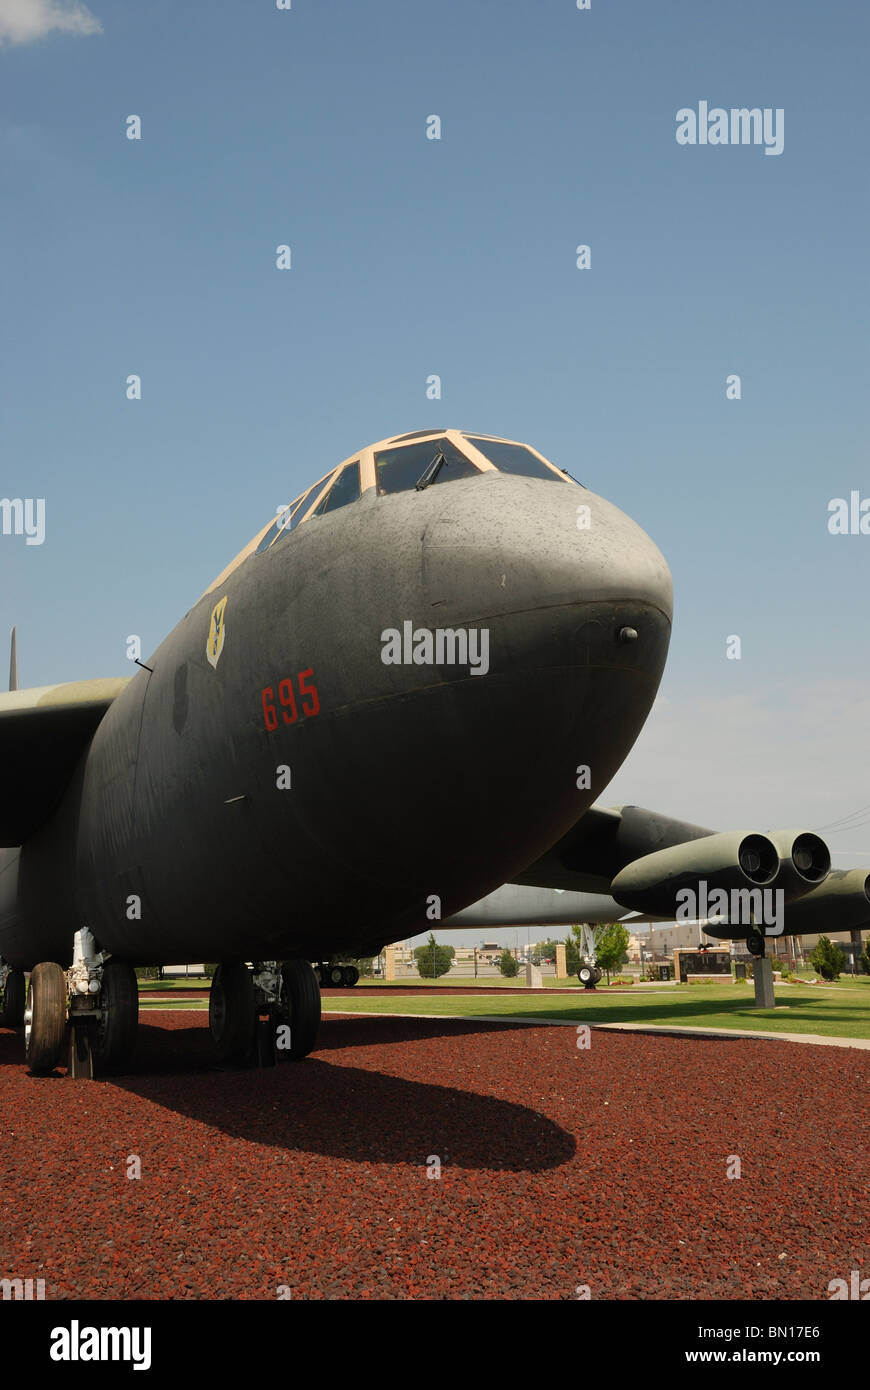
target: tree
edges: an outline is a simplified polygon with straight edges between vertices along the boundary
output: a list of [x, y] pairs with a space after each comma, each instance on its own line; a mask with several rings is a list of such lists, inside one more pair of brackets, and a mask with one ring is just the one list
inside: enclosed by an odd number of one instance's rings
[[548, 938], [546, 940], [538, 944], [536, 953], [540, 959], [540, 963], [546, 962], [549, 963], [555, 962], [556, 956], [556, 945], [562, 943]]
[[505, 949], [501, 954], [499, 961], [499, 969], [502, 976], [509, 978], [513, 978], [517, 976], [518, 972], [518, 965], [516, 960], [509, 950]]
[[841, 949], [826, 936], [820, 936], [817, 944], [808, 957], [811, 964], [825, 980], [836, 980], [846, 965], [846, 958]]
[[870, 975], [870, 935], [868, 935], [864, 945], [863, 951], [859, 957], [859, 969], [866, 975]]
[[[629, 937], [629, 930], [620, 923], [610, 923], [603, 927], [598, 937], [596, 945], [596, 963], [606, 973], [608, 986], [610, 982], [610, 971], [628, 961], [627, 948]], [[575, 940], [579, 941], [580, 926], [571, 929], [575, 934]]]
[[447, 973], [449, 969], [455, 952], [455, 947], [437, 944], [434, 933], [430, 933], [428, 940], [425, 944], [415, 948], [413, 952], [419, 975], [423, 978], [437, 978]]

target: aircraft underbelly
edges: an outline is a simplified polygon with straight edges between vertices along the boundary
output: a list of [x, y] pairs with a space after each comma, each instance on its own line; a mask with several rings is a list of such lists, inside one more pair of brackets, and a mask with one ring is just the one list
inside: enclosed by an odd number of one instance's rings
[[[426, 928], [431, 897], [443, 918], [482, 897], [548, 848], [583, 812], [625, 756], [653, 697], [647, 680], [622, 668], [580, 666], [494, 673], [489, 680], [434, 681], [412, 693], [346, 705], [269, 748], [255, 731], [218, 767], [185, 758], [184, 741], [163, 750], [151, 743], [151, 718], [159, 718], [159, 691], [152, 686], [141, 746], [135, 829], [130, 843], [94, 857], [90, 918], [104, 947], [124, 957], [162, 961], [323, 953], [332, 941], [347, 948], [380, 935], [386, 940]], [[458, 774], [445, 776], [456, 740], [463, 736], [470, 750]], [[275, 786], [278, 766], [291, 768], [292, 788], [282, 792]], [[578, 788], [577, 770], [582, 764], [595, 770], [591, 781]], [[565, 728], [565, 740], [553, 741], [553, 727]]]

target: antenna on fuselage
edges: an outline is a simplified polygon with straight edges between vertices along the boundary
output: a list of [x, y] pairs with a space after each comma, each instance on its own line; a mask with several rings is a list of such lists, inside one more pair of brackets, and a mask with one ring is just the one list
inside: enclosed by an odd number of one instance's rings
[[9, 682], [9, 691], [16, 691], [18, 687], [17, 652], [17, 643], [16, 628], [14, 625], [11, 631], [11, 646], [10, 659]]

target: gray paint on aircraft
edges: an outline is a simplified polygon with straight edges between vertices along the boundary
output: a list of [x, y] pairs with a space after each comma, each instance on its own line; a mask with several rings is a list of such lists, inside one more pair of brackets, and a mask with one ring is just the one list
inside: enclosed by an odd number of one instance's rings
[[[182, 963], [192, 959], [321, 958], [334, 949], [363, 954], [429, 927], [427, 899], [439, 895], [444, 919], [510, 880], [568, 833], [624, 760], [647, 716], [661, 678], [670, 634], [671, 581], [665, 560], [644, 532], [616, 507], [573, 484], [491, 473], [379, 498], [371, 488], [354, 504], [308, 521], [261, 554], [252, 554], [192, 608], [108, 707], [92, 732], [84, 720], [77, 765], [58, 801], [20, 848], [0, 851], [0, 953], [15, 966], [69, 958], [73, 930], [86, 921], [103, 948], [135, 963]], [[384, 665], [380, 634], [406, 620], [421, 628], [488, 628], [491, 666], [485, 677], [423, 665]], [[261, 691], [286, 679], [312, 669], [321, 712], [270, 732], [264, 726]], [[225, 596], [224, 647], [214, 666], [205, 657], [212, 611]], [[577, 790], [573, 769], [582, 762], [593, 768], [592, 789]], [[594, 525], [580, 532], [575, 521], [578, 498], [593, 509]], [[292, 791], [276, 789], [277, 765], [292, 767]], [[128, 916], [127, 898], [141, 898], [141, 921]], [[638, 630], [636, 643], [617, 640], [625, 625]]]

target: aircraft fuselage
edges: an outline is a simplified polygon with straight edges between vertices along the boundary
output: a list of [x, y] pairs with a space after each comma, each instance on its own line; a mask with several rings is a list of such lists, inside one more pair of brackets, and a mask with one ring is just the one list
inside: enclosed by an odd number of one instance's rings
[[[271, 548], [250, 555], [198, 601], [110, 705], [55, 813], [21, 850], [0, 852], [0, 954], [22, 969], [49, 958], [67, 965], [73, 931], [86, 922], [104, 949], [135, 964], [326, 955], [333, 949], [363, 954], [436, 923], [490, 892], [543, 853], [581, 816], [624, 760], [649, 712], [663, 671], [670, 631], [670, 579], [664, 559], [641, 530], [614, 506], [575, 485], [492, 473], [380, 498], [372, 488], [351, 506], [311, 519]], [[406, 631], [433, 633], [395, 661], [385, 659], [389, 630]], [[475, 632], [465, 665], [449, 662], [463, 647], [437, 633]], [[578, 497], [593, 510], [592, 528], [577, 530]], [[486, 631], [487, 670], [473, 670]]]

